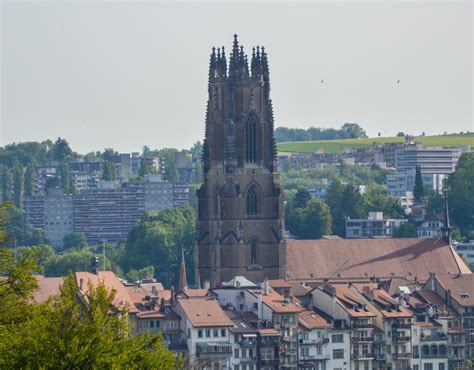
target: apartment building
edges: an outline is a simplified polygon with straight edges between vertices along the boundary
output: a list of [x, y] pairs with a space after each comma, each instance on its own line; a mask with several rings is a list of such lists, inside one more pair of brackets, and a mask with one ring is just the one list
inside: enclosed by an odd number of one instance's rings
[[92, 161], [76, 160], [68, 163], [70, 179], [76, 191], [81, 191], [86, 189], [97, 188], [98, 184], [102, 177], [103, 172], [104, 162], [102, 161]]
[[448, 175], [454, 171], [457, 163], [462, 153], [461, 148], [426, 147], [422, 147], [421, 145], [412, 145], [395, 151], [395, 167], [398, 173], [415, 170], [417, 166], [420, 166], [422, 174], [441, 174]]
[[[387, 175], [386, 186], [387, 184], [387, 195], [397, 197], [399, 198], [405, 196], [407, 192], [413, 192], [415, 184], [415, 169], [409, 169], [405, 171]], [[447, 178], [448, 174], [440, 173], [422, 173], [423, 186], [433, 189], [437, 193], [441, 193], [443, 188], [443, 181]]]
[[367, 219], [346, 219], [346, 239], [359, 239], [392, 237], [395, 230], [409, 220], [405, 219], [383, 219], [383, 212], [369, 212]]
[[323, 370], [330, 369], [328, 366], [331, 355], [330, 335], [331, 327], [330, 323], [319, 314], [312, 310], [304, 310], [298, 314], [298, 320], [299, 324], [298, 329], [298, 364], [299, 368], [318, 370]]
[[464, 259], [472, 266], [474, 266], [474, 240], [470, 240], [469, 242], [463, 243], [455, 242], [453, 243], [453, 247], [459, 255], [460, 257]]

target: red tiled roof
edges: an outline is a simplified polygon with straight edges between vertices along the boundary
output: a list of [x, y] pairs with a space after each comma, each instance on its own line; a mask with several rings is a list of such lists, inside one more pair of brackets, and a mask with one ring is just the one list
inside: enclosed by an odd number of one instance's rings
[[233, 326], [233, 322], [229, 318], [224, 311], [219, 305], [218, 301], [214, 299], [202, 298], [193, 298], [191, 299], [178, 299], [178, 305], [180, 305], [186, 316], [190, 321], [194, 327], [203, 327], [207, 326], [211, 327], [216, 326]]
[[291, 288], [291, 284], [285, 280], [283, 279], [275, 279], [271, 280], [268, 280], [269, 286], [275, 289], [276, 288]]
[[94, 289], [102, 282], [109, 291], [115, 290], [115, 296], [112, 304], [118, 309], [128, 308], [130, 313], [137, 313], [138, 311], [131, 296], [126, 288], [116, 275], [111, 271], [101, 271], [96, 274], [88, 272], [75, 272], [74, 274], [77, 286], [78, 286], [81, 293], [87, 298], [89, 291], [88, 283], [91, 282]]
[[331, 326], [324, 318], [313, 311], [306, 310], [304, 311], [299, 313], [298, 315], [298, 319], [299, 321], [304, 327], [312, 329], [315, 328], [330, 328]]
[[441, 285], [445, 290], [450, 290], [452, 299], [456, 300], [461, 306], [474, 306], [474, 274], [458, 274], [454, 275], [450, 274], [436, 274], [436, 279]]
[[32, 297], [35, 303], [43, 303], [47, 301], [50, 297], [55, 296], [60, 294], [60, 287], [63, 283], [63, 278], [59, 277], [45, 277], [42, 275], [36, 275], [35, 277], [37, 281], [38, 285], [38, 289], [35, 290]]
[[[336, 296], [337, 301], [342, 308], [352, 317], [358, 318], [365, 317], [375, 317], [376, 315], [371, 311], [367, 307], [365, 302], [359, 295], [355, 288], [351, 288], [348, 284], [334, 284], [333, 287], [335, 288]], [[356, 307], [363, 307], [361, 308], [354, 308]]]
[[402, 277], [413, 281], [416, 277], [421, 281], [426, 281], [429, 277], [430, 272], [455, 274], [461, 272], [469, 272], [467, 266], [443, 239], [393, 238], [386, 239], [294, 240], [287, 240], [287, 273], [289, 281], [321, 281], [325, 279], [344, 279], [368, 278], [374, 276], [382, 278]]
[[278, 313], [296, 313], [302, 311], [302, 308], [298, 307], [295, 303], [287, 302], [283, 296], [277, 293], [277, 292], [270, 288], [269, 294], [265, 294], [263, 290], [255, 290], [251, 291], [253, 295], [257, 297], [261, 296], [262, 302], [275, 312]]

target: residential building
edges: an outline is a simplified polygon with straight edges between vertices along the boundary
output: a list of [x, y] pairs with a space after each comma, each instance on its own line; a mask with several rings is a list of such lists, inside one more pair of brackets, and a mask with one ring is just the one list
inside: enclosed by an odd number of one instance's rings
[[462, 153], [460, 148], [427, 147], [423, 147], [420, 145], [412, 145], [395, 151], [395, 167], [398, 173], [415, 170], [418, 165], [421, 169], [422, 174], [441, 174], [448, 175], [454, 171], [459, 158]]
[[173, 182], [163, 181], [160, 174], [149, 174], [145, 176], [144, 183], [145, 207], [146, 212], [155, 212], [163, 209], [175, 207], [175, 197], [174, 184]]
[[298, 329], [298, 364], [299, 368], [318, 370], [323, 370], [330, 369], [329, 365], [329, 361], [333, 353], [330, 349], [330, 332], [331, 326], [329, 322], [313, 310], [306, 310], [298, 313], [298, 320], [299, 324]]
[[36, 170], [34, 178], [34, 194], [37, 195], [45, 194], [46, 190], [49, 185], [53, 187], [59, 184], [61, 168], [59, 162], [52, 162], [48, 164], [36, 167]]
[[439, 238], [443, 236], [443, 228], [444, 224], [442, 221], [438, 220], [424, 220], [421, 225], [417, 227], [417, 234], [419, 238]]
[[76, 191], [81, 191], [86, 189], [97, 188], [98, 184], [101, 179], [103, 172], [103, 161], [93, 161], [75, 160], [68, 163], [70, 179]]
[[89, 189], [74, 196], [74, 231], [84, 233], [87, 239], [89, 244], [101, 244], [104, 240], [110, 243], [117, 243], [126, 238], [133, 225], [139, 221], [143, 216], [145, 211], [145, 205], [144, 188], [143, 183], [124, 183], [121, 187]]
[[65, 236], [73, 231], [73, 196], [68, 194], [63, 193], [62, 189], [57, 188], [55, 189], [49, 189], [47, 193], [44, 197], [44, 224], [43, 228], [45, 235], [51, 244], [55, 249], [59, 249], [63, 248], [63, 240]]
[[472, 266], [474, 266], [474, 240], [470, 240], [469, 242], [463, 243], [455, 242], [453, 243], [453, 247], [459, 255], [459, 256], [465, 260]]
[[346, 239], [358, 239], [377, 238], [392, 237], [395, 230], [409, 220], [405, 219], [383, 219], [383, 212], [369, 212], [368, 219], [346, 219]]
[[[387, 175], [387, 196], [401, 197], [406, 196], [407, 191], [412, 193], [415, 185], [416, 169], [410, 169], [403, 172], [397, 172], [394, 174]], [[423, 186], [433, 189], [437, 193], [441, 193], [443, 188], [443, 181], [447, 178], [448, 174], [442, 173], [422, 173]]]

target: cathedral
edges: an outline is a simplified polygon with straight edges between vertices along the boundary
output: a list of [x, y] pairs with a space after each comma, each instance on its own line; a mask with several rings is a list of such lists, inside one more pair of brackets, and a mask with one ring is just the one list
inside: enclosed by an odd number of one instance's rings
[[266, 279], [285, 278], [286, 262], [286, 245], [283, 214], [283, 193], [277, 172], [272, 103], [270, 97], [270, 85], [268, 61], [264, 47], [253, 48], [249, 61], [235, 34], [232, 49], [227, 59], [225, 48], [213, 48], [210, 57], [208, 95], [202, 160], [203, 170], [203, 183], [197, 193], [198, 205], [198, 214], [195, 253], [197, 282], [203, 284], [207, 281], [214, 287], [239, 275], [257, 283]]

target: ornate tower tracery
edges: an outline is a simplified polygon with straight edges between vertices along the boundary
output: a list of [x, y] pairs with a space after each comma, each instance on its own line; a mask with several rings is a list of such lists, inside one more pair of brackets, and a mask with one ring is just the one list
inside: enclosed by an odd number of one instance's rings
[[197, 193], [198, 201], [198, 212], [196, 250], [196, 274], [199, 282], [209, 280], [212, 287], [223, 281], [227, 281], [238, 275], [242, 275], [255, 282], [259, 282], [267, 278], [285, 278], [286, 244], [284, 234], [283, 209], [283, 195], [276, 170], [276, 146], [274, 138], [273, 110], [270, 95], [270, 85], [268, 59], [264, 47], [253, 48], [249, 67], [248, 58], [235, 35], [228, 63], [224, 47], [213, 48], [210, 57], [208, 93], [203, 151], [203, 183]]

